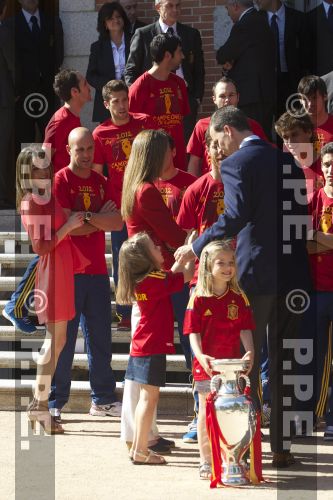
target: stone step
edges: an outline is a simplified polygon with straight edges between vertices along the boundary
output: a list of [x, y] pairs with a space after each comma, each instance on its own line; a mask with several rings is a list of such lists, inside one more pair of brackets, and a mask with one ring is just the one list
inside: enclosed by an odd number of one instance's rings
[[[0, 276], [0, 292], [11, 292], [15, 290], [21, 279], [21, 277], [14, 277]], [[112, 290], [114, 290], [114, 282], [113, 277], [110, 277], [110, 285]]]
[[[0, 253], [0, 273], [4, 269], [26, 268], [35, 255], [36, 254], [28, 253], [21, 254], [19, 253]], [[112, 265], [112, 254], [105, 254], [107, 266], [111, 269]]]
[[[24, 248], [24, 251], [28, 253], [29, 251], [29, 247], [31, 244], [28, 236], [26, 232], [14, 232], [4, 231], [0, 233], [0, 246], [3, 246], [5, 253], [15, 253], [15, 245], [19, 245]], [[105, 233], [106, 244], [108, 248], [110, 248], [111, 236], [110, 232]]]
[[[2, 314], [2, 312], [6, 305], [8, 301], [9, 300], [0, 300], [0, 314]], [[115, 301], [113, 300], [111, 302], [112, 310], [114, 313], [115, 309]]]
[[[190, 384], [166, 384], [166, 387], [161, 387], [158, 409], [158, 414], [172, 414], [193, 416], [193, 400], [191, 388]], [[12, 411], [25, 409], [32, 397], [34, 380], [12, 380], [0, 379], [0, 407], [2, 411]], [[89, 382], [85, 381], [72, 381], [70, 397], [69, 401], [64, 408], [64, 412], [77, 413], [89, 412], [91, 401], [90, 395], [91, 391]], [[116, 394], [121, 401], [123, 389], [123, 383], [117, 382]], [[67, 418], [63, 415], [64, 420]]]
[[[38, 328], [37, 332], [31, 335], [22, 333], [18, 331], [12, 326], [0, 326], [0, 341], [15, 342], [24, 342], [28, 347], [29, 343], [35, 342], [41, 340], [40, 345], [45, 335], [45, 328], [39, 327]], [[131, 339], [131, 331], [117, 331], [116, 324], [117, 323], [113, 323], [111, 328], [112, 342], [117, 344], [124, 343], [130, 343]], [[179, 337], [177, 328], [175, 328], [174, 333], [174, 342], [179, 345]], [[78, 340], [83, 340], [83, 334], [81, 328], [79, 328], [78, 333]]]
[[[33, 369], [38, 356], [37, 352], [0, 351], [0, 368], [13, 369], [15, 368], [25, 370]], [[184, 355], [172, 354], [174, 355], [167, 355], [167, 372], [188, 372], [186, 365]], [[116, 371], [125, 371], [127, 367], [129, 354], [113, 354], [112, 359], [112, 368]], [[76, 354], [75, 353], [72, 368], [77, 369], [87, 370], [88, 368], [87, 354]]]

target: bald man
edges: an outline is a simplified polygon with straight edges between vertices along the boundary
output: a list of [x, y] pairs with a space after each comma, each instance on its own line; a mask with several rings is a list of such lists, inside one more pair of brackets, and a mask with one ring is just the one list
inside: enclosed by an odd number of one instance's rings
[[61, 421], [61, 410], [69, 398], [71, 379], [71, 369], [80, 318], [87, 348], [92, 399], [90, 414], [101, 416], [119, 416], [121, 412], [121, 403], [117, 401], [115, 394], [116, 383], [111, 366], [111, 305], [110, 286], [105, 257], [105, 231], [121, 230], [123, 224], [120, 214], [110, 196], [110, 186], [108, 180], [92, 169], [94, 153], [94, 142], [91, 132], [83, 127], [77, 127], [69, 133], [67, 150], [70, 156], [70, 164], [56, 173], [54, 185], [56, 198], [68, 215], [76, 211], [85, 211], [85, 224], [78, 230], [74, 230], [71, 234], [72, 240], [82, 255], [89, 263], [83, 273], [75, 274], [75, 295], [76, 317], [68, 323], [67, 342], [62, 352], [52, 384], [49, 405], [51, 413]]

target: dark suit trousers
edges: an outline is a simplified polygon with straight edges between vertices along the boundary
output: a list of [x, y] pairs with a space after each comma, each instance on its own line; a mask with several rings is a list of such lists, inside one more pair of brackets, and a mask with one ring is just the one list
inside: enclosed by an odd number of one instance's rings
[[31, 109], [24, 105], [24, 103], [26, 96], [22, 96], [16, 103], [15, 108], [15, 127], [14, 131], [15, 135], [15, 145], [16, 155], [18, 155], [24, 145], [37, 142], [43, 142], [45, 129], [49, 121], [56, 110], [59, 106], [59, 99], [51, 92], [46, 92], [42, 90], [39, 90], [35, 92], [41, 94], [46, 97], [46, 101], [40, 101], [42, 105], [41, 109], [37, 104]]
[[256, 103], [244, 105], [237, 106], [246, 114], [246, 116], [255, 120], [263, 127], [265, 133], [270, 140], [272, 139], [272, 132], [274, 109], [274, 101], [272, 101], [272, 104], [266, 103]]
[[12, 149], [12, 139], [14, 119], [14, 107], [0, 107], [0, 185], [0, 200], [15, 200], [14, 192], [15, 194], [15, 161]]
[[[258, 388], [261, 351], [266, 334], [268, 330], [268, 343], [269, 373], [271, 396], [270, 443], [272, 452], [279, 453], [290, 450], [290, 436], [293, 426], [289, 425], [288, 412], [294, 411], [294, 388], [283, 380], [283, 376], [295, 376], [294, 350], [284, 348], [284, 340], [298, 338], [300, 315], [294, 314], [287, 309], [285, 296], [265, 295], [248, 295], [254, 315], [256, 327], [253, 335], [255, 354], [254, 365], [250, 375], [252, 396], [259, 408]], [[287, 405], [282, 398], [290, 398], [291, 406]], [[286, 361], [291, 363], [291, 369], [285, 366]]]

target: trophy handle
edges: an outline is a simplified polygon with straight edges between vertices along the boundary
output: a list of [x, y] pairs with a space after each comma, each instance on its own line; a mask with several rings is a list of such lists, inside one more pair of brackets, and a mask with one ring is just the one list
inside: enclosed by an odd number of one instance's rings
[[243, 379], [245, 383], [245, 387], [243, 391], [244, 393], [245, 391], [245, 389], [250, 388], [251, 384], [250, 385], [250, 380], [248, 376], [242, 373], [239, 373], [237, 379], [237, 385], [240, 392], [241, 392], [241, 389], [239, 384], [239, 380], [242, 379]]
[[212, 377], [210, 384], [210, 388], [211, 392], [215, 392], [218, 393], [221, 386], [223, 382], [221, 375], [216, 375]]

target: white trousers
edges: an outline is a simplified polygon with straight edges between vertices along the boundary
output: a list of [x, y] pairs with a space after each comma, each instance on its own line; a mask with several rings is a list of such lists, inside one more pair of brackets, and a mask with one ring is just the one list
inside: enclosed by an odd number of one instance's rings
[[[140, 396], [140, 383], [130, 380], [125, 379], [122, 404], [121, 425], [121, 440], [129, 442], [133, 442], [134, 430], [135, 412]], [[140, 311], [136, 302], [132, 305], [131, 328], [131, 336], [134, 333], [140, 318]], [[151, 429], [148, 438], [148, 443], [151, 444], [157, 440], [159, 433], [156, 422], [157, 411], [155, 410]]]

